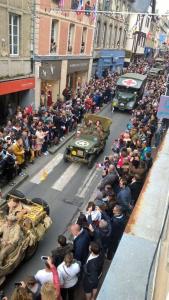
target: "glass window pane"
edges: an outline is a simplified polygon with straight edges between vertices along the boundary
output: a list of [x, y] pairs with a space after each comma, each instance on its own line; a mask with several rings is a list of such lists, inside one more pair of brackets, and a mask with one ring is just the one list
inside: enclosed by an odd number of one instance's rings
[[10, 45], [10, 54], [12, 54], [12, 45]]
[[18, 16], [14, 15], [13, 16], [13, 25], [17, 25], [18, 20]]
[[14, 45], [13, 48], [13, 54], [18, 54], [18, 49], [17, 45]]
[[14, 45], [17, 45], [18, 39], [18, 38], [19, 37], [15, 36], [14, 35], [13, 40]]
[[16, 35], [18, 34], [18, 27], [17, 26], [13, 26], [13, 34]]

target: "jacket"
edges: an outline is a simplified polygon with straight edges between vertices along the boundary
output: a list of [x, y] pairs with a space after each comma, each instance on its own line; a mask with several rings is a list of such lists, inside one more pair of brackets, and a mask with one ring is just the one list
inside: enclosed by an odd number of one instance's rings
[[21, 147], [16, 143], [14, 143], [12, 149], [13, 147], [13, 153], [15, 154], [16, 158], [18, 164], [20, 165], [24, 163], [24, 151], [23, 147]]
[[90, 285], [92, 287], [96, 289], [98, 284], [100, 275], [101, 275], [104, 261], [104, 257], [101, 253], [99, 256], [88, 261], [84, 266], [84, 274], [83, 285], [86, 286]]
[[60, 247], [62, 246], [55, 248], [57, 249], [52, 250], [51, 255], [52, 253], [52, 259], [55, 266], [56, 267], [63, 262], [65, 256], [68, 252], [72, 252], [73, 250], [73, 244], [71, 243], [67, 243], [64, 247]]
[[82, 229], [81, 233], [74, 239], [74, 258], [78, 260], [82, 263], [82, 266], [85, 263], [88, 256], [89, 250], [90, 238], [88, 233], [87, 230], [83, 229]]

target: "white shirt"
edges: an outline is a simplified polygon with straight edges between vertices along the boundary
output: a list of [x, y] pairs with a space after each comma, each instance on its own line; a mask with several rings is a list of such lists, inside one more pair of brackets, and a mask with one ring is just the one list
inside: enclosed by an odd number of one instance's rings
[[35, 277], [36, 281], [37, 279], [41, 284], [42, 285], [47, 282], [53, 282], [53, 274], [52, 272], [48, 272], [44, 269], [41, 270], [40, 270], [36, 273]]
[[58, 266], [57, 270], [59, 275], [60, 283], [63, 287], [64, 288], [69, 288], [75, 286], [78, 280], [78, 276], [77, 275], [80, 271], [80, 267], [78, 263], [76, 262], [75, 262], [69, 267], [66, 266], [64, 261]]
[[91, 253], [88, 258], [87, 261], [87, 262], [93, 259], [98, 257], [100, 255], [96, 255], [92, 253]]

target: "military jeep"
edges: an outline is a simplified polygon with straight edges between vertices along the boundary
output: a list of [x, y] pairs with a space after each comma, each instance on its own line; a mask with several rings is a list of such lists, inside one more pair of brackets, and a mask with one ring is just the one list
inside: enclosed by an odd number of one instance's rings
[[0, 267], [0, 286], [5, 280], [7, 275], [13, 272], [16, 268], [23, 260], [27, 260], [33, 256], [37, 249], [39, 241], [41, 240], [49, 227], [51, 226], [52, 222], [49, 216], [49, 207], [46, 201], [39, 198], [35, 198], [31, 200], [27, 199], [24, 194], [17, 190], [12, 190], [7, 195], [6, 199], [0, 199], [0, 226], [3, 226], [4, 222], [6, 222], [6, 217], [9, 212], [8, 202], [12, 199], [17, 199], [22, 205], [26, 212], [22, 217], [17, 218], [17, 221], [20, 226], [21, 232], [21, 237], [14, 251], [9, 253], [5, 259]]
[[157, 77], [164, 74], [166, 68], [164, 59], [160, 58], [157, 58], [155, 61], [155, 62], [152, 67], [148, 73], [148, 77], [150, 78]]
[[[76, 134], [69, 145], [66, 148], [64, 154], [64, 161], [67, 162], [69, 161], [74, 162], [80, 162], [85, 163], [87, 164], [89, 169], [93, 166], [95, 159], [104, 148], [106, 143], [106, 141], [110, 133], [110, 126], [112, 122], [111, 118], [104, 117], [94, 114], [86, 114], [84, 118], [84, 122], [82, 126], [78, 129]], [[96, 129], [95, 125], [98, 120], [102, 129], [102, 133], [101, 136], [99, 134]], [[88, 129], [87, 124], [91, 121], [93, 125], [92, 127]]]

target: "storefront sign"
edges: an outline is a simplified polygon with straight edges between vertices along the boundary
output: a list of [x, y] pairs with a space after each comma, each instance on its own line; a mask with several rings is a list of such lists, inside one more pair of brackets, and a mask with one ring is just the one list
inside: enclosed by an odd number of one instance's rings
[[89, 60], [85, 60], [81, 59], [83, 60], [72, 60], [68, 61], [68, 69], [67, 73], [70, 74], [75, 72], [79, 72], [88, 71], [89, 65]]
[[158, 119], [162, 119], [164, 118], [169, 119], [169, 96], [162, 95], [160, 98], [160, 101], [157, 114]]
[[35, 86], [35, 78], [23, 78], [25, 79], [11, 80], [11, 81], [9, 80], [4, 82], [0, 82], [0, 95], [4, 95], [13, 93], [26, 90], [33, 89]]
[[46, 62], [42, 62], [42, 64], [39, 69], [39, 75], [40, 79], [45, 80], [56, 80], [60, 79], [61, 69], [61, 61], [44, 61]]

